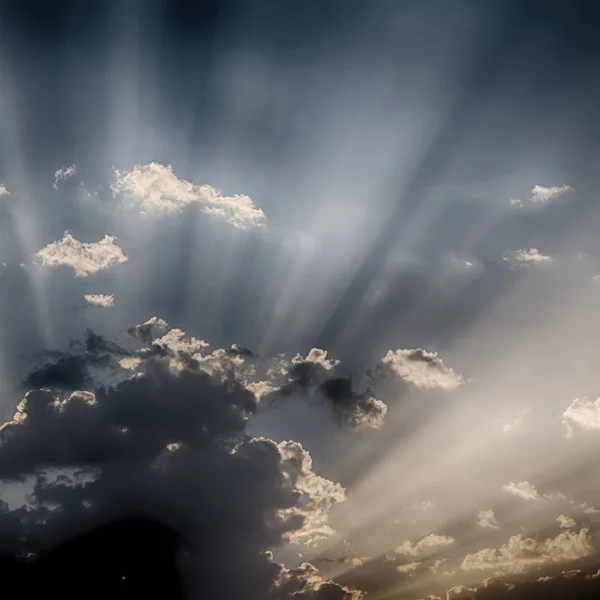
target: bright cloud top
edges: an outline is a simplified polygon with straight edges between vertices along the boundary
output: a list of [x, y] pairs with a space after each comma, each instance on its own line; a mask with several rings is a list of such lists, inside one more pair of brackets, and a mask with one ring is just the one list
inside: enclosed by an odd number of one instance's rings
[[600, 429], [600, 397], [595, 400], [590, 400], [586, 398], [577, 398], [571, 404], [562, 414], [562, 419], [568, 430], [567, 435], [570, 437], [573, 433], [573, 424], [582, 429], [587, 431]]
[[42, 266], [51, 267], [65, 266], [73, 268], [77, 277], [84, 277], [105, 269], [116, 263], [123, 263], [128, 260], [119, 246], [114, 243], [116, 239], [114, 236], [105, 235], [100, 241], [91, 243], [78, 241], [70, 233], [66, 232], [61, 240], [53, 242], [36, 252], [35, 256]]
[[179, 210], [192, 203], [198, 203], [203, 206], [202, 211], [222, 220], [239, 229], [249, 229], [265, 226], [266, 217], [263, 211], [256, 207], [249, 196], [241, 194], [226, 196], [221, 194], [210, 185], [198, 185], [177, 177], [173, 172], [171, 165], [166, 166], [155, 162], [145, 165], [136, 165], [132, 171], [115, 170], [115, 182], [110, 186], [114, 194], [120, 193], [140, 203], [143, 210], [149, 212], [158, 210], [167, 211]]
[[562, 196], [573, 189], [569, 186], [565, 185], [558, 186], [546, 187], [539, 185], [535, 185], [531, 191], [531, 201], [535, 203], [545, 203]]
[[62, 168], [55, 171], [55, 177], [53, 185], [54, 189], [58, 189], [58, 183], [59, 181], [68, 179], [76, 174], [76, 165], [74, 164], [67, 167]]
[[114, 307], [114, 295], [100, 294], [86, 294], [85, 299], [87, 303], [93, 306], [102, 307]]
[[423, 389], [441, 388], [446, 389], [453, 389], [465, 382], [463, 376], [444, 364], [437, 352], [431, 352], [421, 349], [400, 349], [395, 351], [391, 350], [383, 357], [382, 363], [388, 367], [398, 376], [408, 383], [411, 383], [417, 387]]
[[0, 183], [0, 197], [7, 196], [5, 195], [10, 195], [10, 193], [6, 186], [2, 183]]

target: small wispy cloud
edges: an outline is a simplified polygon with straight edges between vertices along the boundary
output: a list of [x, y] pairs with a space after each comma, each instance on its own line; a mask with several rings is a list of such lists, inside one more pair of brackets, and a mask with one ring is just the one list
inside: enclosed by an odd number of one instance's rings
[[85, 277], [91, 274], [105, 269], [116, 263], [123, 263], [128, 260], [119, 246], [115, 244], [116, 237], [107, 235], [99, 241], [90, 243], [77, 240], [66, 231], [62, 239], [49, 244], [35, 253], [35, 257], [42, 266], [49, 267], [67, 266], [73, 269], [77, 277]]
[[395, 374], [405, 381], [423, 389], [441, 388], [446, 389], [453, 389], [466, 382], [463, 376], [444, 364], [437, 352], [432, 352], [422, 349], [400, 349], [394, 351], [390, 349], [382, 359], [382, 363], [386, 366]]
[[569, 529], [570, 528], [575, 527], [576, 523], [576, 521], [570, 517], [568, 517], [563, 514], [561, 514], [557, 519], [561, 528]]
[[[534, 185], [530, 192], [530, 196], [526, 203], [531, 204], [546, 204], [556, 199], [561, 198], [573, 191], [573, 188], [567, 185], [553, 186], [548, 187], [540, 185]], [[521, 208], [524, 206], [524, 202], [519, 198], [510, 198], [510, 205], [517, 208]]]
[[84, 297], [87, 303], [93, 306], [100, 307], [105, 307], [105, 308], [114, 306], [114, 295], [100, 294], [86, 294]]
[[551, 256], [543, 254], [536, 248], [532, 248], [528, 249], [522, 249], [514, 251], [509, 251], [505, 253], [503, 260], [508, 263], [510, 267], [536, 265], [552, 263], [555, 260]]
[[494, 513], [492, 509], [486, 510], [479, 510], [477, 523], [480, 527], [490, 529], [499, 529], [500, 527], [497, 521]]
[[510, 494], [525, 500], [540, 500], [542, 498], [534, 485], [527, 481], [520, 482], [511, 482], [502, 486], [502, 490]]
[[67, 167], [61, 168], [55, 171], [55, 177], [53, 185], [53, 188], [57, 190], [59, 181], [68, 179], [76, 174], [76, 165], [74, 164]]
[[439, 535], [432, 533], [424, 537], [416, 543], [406, 540], [395, 548], [395, 553], [404, 555], [415, 556], [428, 553], [440, 548], [451, 545], [455, 543], [455, 539], [445, 535]]
[[531, 191], [531, 201], [535, 203], [546, 203], [564, 195], [572, 190], [571, 186], [566, 185], [547, 187], [539, 185], [535, 185]]
[[239, 229], [248, 229], [262, 227], [266, 225], [266, 217], [263, 211], [255, 206], [251, 198], [245, 194], [223, 195], [210, 185], [198, 185], [175, 176], [171, 165], [165, 165], [155, 162], [144, 165], [136, 165], [132, 171], [115, 170], [115, 180], [111, 187], [113, 194], [122, 194], [140, 204], [144, 212], [180, 210], [189, 204], [196, 203], [202, 206], [202, 212], [222, 220]]

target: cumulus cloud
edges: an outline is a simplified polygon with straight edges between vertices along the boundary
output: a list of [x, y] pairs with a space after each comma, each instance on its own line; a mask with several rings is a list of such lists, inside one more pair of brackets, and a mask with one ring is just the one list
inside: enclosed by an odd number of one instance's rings
[[[34, 477], [35, 485], [26, 509], [0, 510], [0, 544], [23, 552], [36, 551], [95, 524], [133, 514], [158, 519], [186, 533], [187, 554], [181, 559], [193, 597], [211, 597], [218, 589], [218, 597], [227, 600], [297, 597], [315, 600], [322, 598], [359, 599], [360, 592], [323, 579], [311, 564], [290, 570], [273, 562], [268, 552], [290, 541], [300, 544], [314, 544], [333, 533], [328, 521], [329, 510], [346, 497], [343, 487], [314, 473], [310, 454], [298, 443], [248, 437], [246, 430], [248, 419], [257, 411], [256, 397], [233, 380], [225, 382], [203, 371], [197, 361], [182, 359], [181, 352], [166, 345], [133, 353], [139, 362], [137, 374], [124, 377], [111, 386], [96, 385], [93, 377], [84, 378], [84, 390], [72, 385], [81, 383], [81, 371], [107, 353], [116, 360], [126, 351], [90, 332], [78, 363], [71, 361], [61, 365], [60, 389], [31, 389], [18, 404], [13, 419], [0, 428], [0, 480], [11, 481]], [[75, 477], [49, 478], [46, 472], [70, 468]], [[37, 376], [41, 385], [48, 380], [50, 369], [46, 368], [43, 376]], [[66, 356], [59, 352], [50, 354], [58, 364]], [[65, 375], [71, 367], [77, 374], [70, 379]], [[173, 361], [180, 363], [180, 369], [170, 368]]]
[[600, 429], [600, 397], [595, 400], [591, 400], [586, 398], [578, 398], [573, 401], [562, 414], [562, 420], [567, 429], [567, 437], [573, 436], [573, 425], [581, 429], [588, 431]]
[[10, 195], [10, 193], [6, 186], [2, 183], [0, 183], [0, 197]]
[[70, 233], [66, 232], [61, 240], [53, 242], [36, 252], [35, 257], [42, 266], [52, 267], [65, 266], [72, 268], [77, 277], [86, 277], [91, 274], [104, 270], [115, 264], [121, 264], [128, 260], [119, 246], [115, 244], [116, 237], [107, 235], [98, 242], [82, 242], [77, 240]]
[[298, 442], [286, 441], [277, 445], [280, 453], [283, 473], [291, 480], [295, 482], [295, 488], [301, 495], [298, 506], [282, 511], [283, 516], [290, 516], [297, 515], [302, 517], [303, 523], [301, 527], [288, 535], [290, 541], [302, 543], [307, 545], [315, 546], [335, 533], [328, 522], [330, 510], [336, 504], [346, 500], [346, 494], [344, 489], [339, 483], [335, 483], [316, 474], [313, 470], [310, 454]]
[[542, 254], [538, 249], [534, 248], [522, 249], [514, 251], [508, 251], [503, 258], [511, 267], [536, 265], [552, 263], [555, 260], [550, 256]]
[[477, 523], [480, 527], [490, 529], [499, 529], [500, 527], [497, 521], [492, 508], [487, 510], [479, 510]]
[[547, 187], [536, 185], [531, 189], [531, 201], [535, 203], [545, 203], [562, 196], [568, 192], [573, 190], [571, 187], [566, 185]]
[[521, 482], [511, 482], [502, 486], [502, 490], [510, 494], [525, 500], [540, 500], [541, 498], [535, 486], [526, 480]]
[[566, 516], [562, 514], [557, 517], [557, 521], [559, 522], [561, 528], [569, 529], [570, 528], [575, 527], [576, 523], [576, 521], [570, 517]]
[[579, 532], [563, 532], [554, 537], [540, 541], [530, 538], [525, 538], [520, 535], [512, 536], [505, 545], [495, 548], [485, 548], [475, 553], [466, 555], [462, 563], [461, 568], [466, 571], [483, 570], [491, 569], [497, 572], [512, 573], [520, 573], [527, 569], [550, 563], [558, 564], [573, 561], [590, 556], [594, 550], [589, 537], [589, 530], [584, 528]]
[[265, 226], [266, 217], [263, 211], [255, 206], [250, 197], [242, 194], [227, 196], [222, 194], [209, 185], [198, 185], [177, 177], [170, 165], [166, 166], [156, 162], [143, 165], [136, 165], [132, 171], [115, 170], [115, 180], [111, 187], [114, 194], [119, 193], [139, 203], [143, 211], [150, 212], [158, 210], [167, 211], [179, 210], [187, 205], [194, 203], [201, 205], [204, 213], [225, 221], [236, 228], [247, 229]]
[[415, 543], [407, 540], [395, 548], [394, 553], [411, 556], [415, 556], [429, 554], [441, 548], [454, 544], [454, 538], [444, 535], [439, 535], [432, 533], [427, 535]]
[[431, 352], [421, 349], [401, 349], [394, 351], [390, 349], [381, 361], [394, 373], [405, 381], [423, 389], [441, 388], [446, 389], [453, 389], [466, 382], [463, 376], [444, 364], [437, 352]]
[[84, 297], [87, 303], [93, 306], [102, 307], [114, 307], [114, 295], [100, 294], [86, 294]]
[[58, 183], [59, 181], [68, 179], [76, 174], [76, 165], [74, 164], [67, 167], [61, 168], [55, 171], [54, 181], [53, 186], [56, 190], [58, 187]]

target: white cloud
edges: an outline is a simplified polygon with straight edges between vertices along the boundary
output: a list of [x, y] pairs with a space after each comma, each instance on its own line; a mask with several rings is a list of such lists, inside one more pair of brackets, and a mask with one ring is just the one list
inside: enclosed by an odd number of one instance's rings
[[346, 493], [344, 488], [338, 483], [331, 481], [316, 474], [313, 470], [310, 454], [304, 449], [300, 443], [292, 441], [284, 441], [277, 445], [281, 458], [281, 470], [297, 492], [302, 495], [297, 507], [283, 511], [282, 516], [297, 515], [303, 517], [304, 521], [301, 528], [287, 535], [290, 541], [311, 546], [315, 546], [335, 533], [328, 522], [330, 512], [333, 506], [346, 500]]
[[324, 369], [330, 371], [340, 364], [340, 360], [332, 360], [327, 358], [329, 352], [318, 348], [312, 348], [305, 358], [298, 354], [291, 360], [291, 364], [293, 365], [305, 362], [310, 362], [320, 366]]
[[551, 256], [545, 255], [535, 248], [528, 249], [522, 249], [514, 251], [508, 251], [503, 258], [510, 266], [528, 266], [534, 264], [543, 264], [553, 262], [554, 260]]
[[520, 199], [516, 198], [512, 198], [511, 200], [510, 198], [510, 204], [513, 206], [522, 207], [523, 205]]
[[420, 563], [421, 562], [413, 562], [401, 565], [400, 565], [396, 567], [396, 570], [401, 573], [409, 573], [413, 572], [419, 567]]
[[600, 429], [600, 397], [595, 400], [590, 400], [586, 398], [576, 398], [567, 409], [563, 412], [562, 416], [563, 422], [567, 428], [567, 437], [571, 437], [573, 433], [573, 425], [576, 425], [582, 429], [587, 431]]
[[535, 185], [531, 191], [531, 201], [535, 203], [545, 203], [561, 196], [562, 196], [573, 189], [569, 186], [565, 185], [558, 186], [546, 187], [539, 185]]
[[454, 538], [448, 536], [435, 534], [431, 533], [424, 537], [416, 543], [406, 540], [395, 548], [396, 554], [400, 554], [412, 556], [416, 556], [422, 554], [453, 544], [455, 542]]
[[580, 533], [572, 532], [562, 532], [555, 537], [540, 541], [518, 535], [511, 537], [507, 543], [498, 548], [485, 548], [475, 553], [466, 555], [460, 567], [466, 571], [494, 569], [506, 573], [519, 573], [533, 566], [539, 566], [549, 563], [561, 563], [577, 560], [591, 555], [594, 551], [590, 541], [588, 529], [581, 529]]
[[445, 365], [437, 352], [431, 352], [421, 349], [400, 349], [395, 351], [389, 350], [382, 359], [382, 363], [387, 366], [397, 375], [405, 381], [423, 389], [439, 388], [448, 389], [453, 389], [465, 382], [463, 376]]
[[92, 273], [106, 269], [115, 263], [123, 263], [128, 260], [119, 246], [115, 244], [116, 237], [107, 235], [100, 241], [91, 243], [78, 241], [70, 233], [66, 232], [61, 240], [53, 242], [36, 252], [35, 256], [43, 266], [51, 267], [66, 266], [73, 268], [77, 277], [85, 277]]
[[487, 510], [479, 510], [478, 515], [478, 519], [477, 523], [480, 527], [484, 528], [493, 529], [499, 529], [500, 527], [497, 521], [492, 509]]
[[0, 197], [8, 195], [10, 195], [10, 193], [6, 186], [2, 183], [0, 183]]
[[114, 306], [114, 295], [100, 294], [86, 294], [84, 297], [87, 303], [93, 306], [104, 307], [110, 307]]
[[76, 173], [76, 165], [74, 164], [67, 167], [62, 168], [55, 171], [55, 177], [54, 181], [53, 186], [56, 190], [58, 187], [58, 182], [61, 180], [65, 180], [75, 175]]
[[502, 490], [513, 495], [525, 500], [540, 500], [541, 497], [534, 485], [527, 481], [520, 482], [511, 482], [502, 486]]
[[573, 527], [576, 525], [576, 521], [573, 519], [562, 514], [557, 517], [557, 521], [559, 522], [561, 528], [562, 528], [568, 529]]
[[127, 197], [139, 202], [143, 211], [150, 212], [157, 210], [168, 211], [178, 210], [192, 203], [197, 203], [203, 206], [202, 211], [206, 214], [212, 215], [240, 229], [247, 229], [265, 226], [266, 217], [263, 211], [255, 206], [249, 196], [241, 194], [225, 196], [209, 185], [198, 185], [177, 177], [170, 166], [153, 162], [146, 165], [136, 165], [132, 171], [115, 170], [115, 182], [110, 186], [114, 194], [121, 193]]

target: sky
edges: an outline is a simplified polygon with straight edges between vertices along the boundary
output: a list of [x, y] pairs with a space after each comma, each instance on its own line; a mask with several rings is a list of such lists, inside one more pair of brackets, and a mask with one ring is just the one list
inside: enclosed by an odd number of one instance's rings
[[178, 560], [189, 598], [228, 600], [476, 600], [597, 597], [600, 592], [600, 406], [598, 373], [600, 321], [599, 161], [600, 6], [592, 0], [372, 0], [187, 0], [24, 0], [0, 3], [0, 423], [0, 552], [35, 555], [92, 528], [130, 516], [155, 519], [185, 533]]

